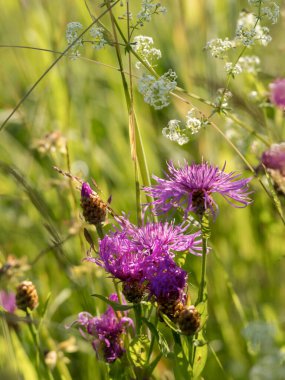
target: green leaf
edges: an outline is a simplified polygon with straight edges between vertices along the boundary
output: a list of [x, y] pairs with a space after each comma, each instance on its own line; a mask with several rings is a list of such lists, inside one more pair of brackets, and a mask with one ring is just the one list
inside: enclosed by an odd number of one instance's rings
[[155, 326], [155, 325], [150, 322], [145, 318], [143, 316], [142, 321], [148, 328], [155, 337], [158, 343], [162, 355], [166, 356], [170, 353], [170, 349], [167, 341], [163, 335]]
[[139, 367], [140, 368], [144, 367], [147, 362], [148, 347], [149, 347], [150, 342], [147, 336], [145, 335], [139, 335], [133, 339], [129, 346], [129, 354], [132, 361], [135, 367]]
[[[206, 322], [208, 318], [207, 301], [205, 302], [200, 302], [200, 303], [196, 305], [196, 308], [199, 313], [201, 318], [200, 323], [200, 329], [202, 329]], [[207, 297], [204, 293], [204, 298], [208, 298]]]
[[178, 334], [181, 334], [181, 330], [177, 327], [175, 323], [170, 320], [165, 314], [162, 313], [160, 314], [163, 320], [172, 330]]
[[129, 310], [133, 308], [133, 305], [122, 305], [116, 302], [112, 301], [105, 297], [99, 294], [92, 294], [93, 297], [96, 297], [100, 299], [111, 306], [115, 311], [124, 311]]
[[265, 168], [265, 173], [269, 187], [270, 192], [274, 203], [278, 212], [282, 218], [283, 219], [284, 217], [282, 207], [279, 199], [273, 184], [270, 176], [266, 169]]
[[208, 352], [208, 345], [204, 338], [203, 331], [199, 332], [197, 340], [195, 342], [195, 356], [193, 364], [193, 377], [194, 379], [198, 379], [202, 372], [205, 366], [207, 358]]

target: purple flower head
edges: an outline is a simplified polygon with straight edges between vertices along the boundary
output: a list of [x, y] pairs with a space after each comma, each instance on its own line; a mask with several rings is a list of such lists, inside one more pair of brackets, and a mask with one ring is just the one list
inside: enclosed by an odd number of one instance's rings
[[278, 79], [274, 82], [269, 85], [270, 89], [270, 96], [271, 102], [277, 106], [282, 108], [285, 109], [285, 78], [281, 79]]
[[[77, 323], [81, 326], [80, 330], [83, 336], [88, 339], [89, 335], [92, 340], [92, 346], [98, 355], [102, 353], [106, 362], [110, 363], [122, 356], [125, 350], [124, 349], [122, 343], [121, 335], [126, 333], [126, 328], [134, 325], [132, 319], [127, 317], [127, 312], [124, 312], [124, 316], [121, 314], [116, 314], [112, 307], [109, 306], [106, 311], [99, 317], [94, 317], [90, 314], [86, 312], [83, 312], [78, 315]], [[108, 298], [113, 301], [118, 301], [118, 297], [114, 294]]]
[[250, 193], [248, 189], [248, 184], [251, 178], [241, 179], [239, 175], [234, 172], [226, 173], [218, 168], [205, 163], [201, 164], [194, 164], [190, 165], [185, 161], [184, 166], [176, 169], [171, 161], [168, 164], [168, 172], [165, 179], [154, 176], [153, 177], [157, 182], [155, 186], [145, 188], [146, 193], [155, 199], [153, 203], [157, 214], [165, 213], [174, 208], [182, 208], [186, 217], [189, 212], [194, 212], [200, 215], [208, 209], [215, 215], [218, 207], [212, 196], [213, 193], [219, 193], [232, 205], [236, 207], [246, 207], [251, 201], [248, 196]]
[[285, 176], [285, 142], [283, 142], [279, 144], [273, 144], [267, 151], [263, 152], [261, 159], [262, 162], [264, 166], [268, 169], [273, 169], [278, 170], [282, 173], [281, 174]]
[[90, 196], [93, 192], [93, 191], [90, 186], [87, 182], [85, 182], [82, 184], [81, 193], [81, 197], [87, 198], [91, 197]]
[[99, 245], [99, 258], [95, 258], [89, 257], [85, 260], [89, 261], [94, 262], [98, 265], [103, 267], [107, 272], [111, 274], [115, 277], [123, 281], [130, 279], [140, 279], [140, 267], [141, 259], [138, 254], [134, 251], [130, 241], [126, 238], [125, 234], [118, 232], [105, 236], [100, 242]]
[[166, 257], [154, 262], [149, 262], [147, 268], [145, 272], [145, 280], [147, 281], [150, 294], [156, 297], [158, 303], [163, 304], [176, 302], [178, 301], [185, 302], [185, 291], [187, 283], [187, 273], [181, 268], [169, 257]]
[[174, 225], [174, 223], [163, 222], [157, 223], [148, 223], [142, 227], [138, 227], [132, 224], [127, 219], [119, 219], [123, 233], [128, 238], [133, 249], [133, 251], [138, 252], [142, 260], [142, 256], [157, 255], [159, 256], [164, 255], [174, 257], [174, 252], [186, 251], [187, 250], [193, 254], [200, 255], [201, 247], [200, 231], [192, 234], [187, 234], [188, 224], [184, 223], [180, 225]]
[[14, 293], [10, 293], [1, 290], [0, 293], [0, 306], [2, 306], [6, 311], [10, 313], [14, 313], [16, 309], [16, 297]]

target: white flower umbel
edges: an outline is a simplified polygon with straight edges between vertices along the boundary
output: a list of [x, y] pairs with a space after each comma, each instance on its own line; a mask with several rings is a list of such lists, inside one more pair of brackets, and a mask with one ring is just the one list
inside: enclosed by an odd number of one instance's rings
[[92, 39], [92, 46], [93, 46], [95, 50], [99, 50], [105, 47], [106, 44], [108, 43], [104, 36], [104, 30], [102, 27], [98, 26], [95, 26], [90, 29], [90, 35]]
[[269, 34], [269, 28], [260, 26], [260, 21], [255, 15], [251, 13], [241, 12], [237, 23], [236, 34], [235, 41], [236, 39], [237, 44], [241, 44], [245, 46], [252, 46], [256, 41], [260, 44], [265, 46], [271, 41], [271, 37]]
[[227, 38], [223, 40], [219, 38], [218, 38], [210, 40], [206, 43], [205, 49], [210, 51], [211, 55], [216, 58], [222, 59], [226, 58], [227, 54], [227, 51], [235, 47], [235, 45], [234, 41], [231, 41]]
[[[152, 38], [151, 37], [139, 35], [134, 38], [134, 49], [137, 53], [142, 59], [145, 62], [150, 66], [153, 66], [153, 62], [154, 62], [161, 58], [161, 52], [160, 50], [153, 47], [154, 43]], [[141, 63], [141, 62], [137, 62], [136, 67], [140, 69]]]
[[243, 72], [246, 72], [252, 74], [256, 74], [260, 69], [259, 70], [260, 61], [259, 57], [255, 56], [244, 56], [239, 59], [239, 64], [241, 67]]
[[[67, 24], [66, 31], [66, 39], [69, 45], [70, 45], [77, 39], [79, 35], [79, 31], [83, 29], [83, 27], [81, 23], [79, 22], [71, 22]], [[78, 50], [78, 47], [83, 46], [83, 40], [81, 39], [79, 39], [73, 46], [71, 49], [73, 55], [75, 56], [79, 56], [80, 54]]]
[[261, 17], [266, 17], [272, 24], [276, 24], [278, 20], [280, 13], [280, 9], [278, 5], [274, 2], [271, 2], [267, 5], [269, 6], [263, 7], [261, 9]]
[[161, 14], [166, 13], [167, 9], [163, 6], [159, 2], [157, 3], [152, 0], [142, 0], [140, 12], [137, 14], [137, 18], [140, 24], [142, 24], [145, 22], [150, 22], [153, 14]]
[[144, 101], [152, 106], [157, 110], [161, 109], [169, 105], [169, 93], [174, 90], [177, 84], [176, 80], [177, 76], [175, 72], [170, 69], [170, 70], [157, 79], [154, 76], [145, 74], [144, 73], [138, 82], [138, 88], [139, 92], [143, 95]]
[[193, 108], [190, 110], [189, 110], [186, 116], [186, 127], [189, 131], [191, 135], [197, 134], [201, 128], [203, 124], [203, 123], [199, 118], [195, 117], [195, 109]]
[[225, 65], [226, 73], [234, 77], [239, 74], [243, 72], [241, 65], [238, 63], [235, 64], [235, 65], [231, 62], [227, 62]]
[[185, 144], [189, 141], [189, 137], [187, 136], [185, 128], [181, 127], [180, 125], [181, 121], [173, 119], [168, 122], [168, 126], [164, 128], [163, 128], [162, 132], [163, 136], [164, 136], [170, 140], [176, 142], [180, 145], [184, 145]]

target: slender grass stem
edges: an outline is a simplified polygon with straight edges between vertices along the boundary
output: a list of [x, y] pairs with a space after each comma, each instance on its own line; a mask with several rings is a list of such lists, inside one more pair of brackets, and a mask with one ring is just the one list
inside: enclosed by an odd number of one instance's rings
[[206, 239], [203, 235], [202, 237], [202, 258], [201, 277], [199, 291], [197, 300], [197, 304], [201, 302], [203, 302], [204, 296], [204, 292], [206, 284], [206, 266], [207, 248], [207, 237]]
[[[36, 81], [23, 97], [20, 100], [14, 108], [13, 110], [3, 122], [0, 127], [0, 132], [2, 131], [8, 122], [24, 102], [38, 85], [42, 80], [56, 65], [66, 54], [81, 38], [95, 23], [106, 14], [108, 13], [108, 10], [103, 11], [101, 15], [96, 18], [87, 28], [85, 28], [83, 32], [79, 34], [79, 35], [61, 54], [44, 72]], [[110, 6], [111, 8], [118, 4], [120, 0], [117, 0]]]

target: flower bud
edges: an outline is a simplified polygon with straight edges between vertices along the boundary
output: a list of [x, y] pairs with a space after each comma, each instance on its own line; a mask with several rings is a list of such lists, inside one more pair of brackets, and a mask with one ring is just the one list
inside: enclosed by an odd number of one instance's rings
[[35, 309], [37, 307], [38, 303], [38, 295], [35, 287], [31, 281], [24, 281], [19, 285], [18, 285], [16, 293], [16, 304], [18, 308], [25, 311], [29, 308], [31, 310]]
[[196, 308], [192, 305], [189, 307], [185, 307], [181, 312], [178, 319], [178, 323], [182, 333], [185, 335], [192, 335], [196, 333], [200, 326], [200, 315]]
[[105, 221], [107, 209], [107, 204], [101, 200], [101, 199], [91, 188], [88, 183], [83, 183], [81, 191], [81, 206], [83, 210], [83, 215], [86, 221], [91, 224], [97, 225]]
[[285, 109], [285, 78], [281, 79], [279, 79], [274, 82], [270, 84], [270, 99], [272, 103], [281, 108]]

